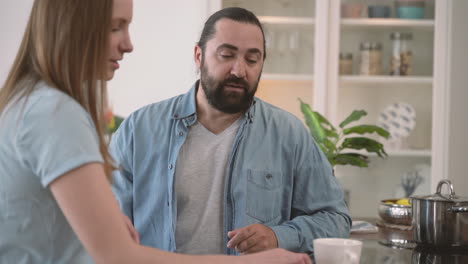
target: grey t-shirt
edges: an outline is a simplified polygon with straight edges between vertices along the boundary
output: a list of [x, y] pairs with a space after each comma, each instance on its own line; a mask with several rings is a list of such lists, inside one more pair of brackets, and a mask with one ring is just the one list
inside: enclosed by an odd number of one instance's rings
[[223, 198], [225, 171], [237, 130], [243, 119], [241, 118], [219, 134], [213, 134], [198, 122], [190, 128], [186, 140], [182, 146], [176, 163], [175, 180], [175, 191], [177, 198], [177, 220], [175, 236], [177, 252], [191, 254], [224, 254], [223, 236], [228, 236], [223, 233]]
[[22, 100], [9, 105], [0, 116], [0, 263], [24, 264], [31, 263], [70, 263], [75, 264], [92, 263], [91, 259], [68, 223], [48, 187], [50, 183], [65, 173], [84, 164], [92, 162], [102, 162], [102, 157], [99, 151], [97, 136], [90, 116], [77, 102], [67, 95], [40, 82], [36, 86], [26, 103]]

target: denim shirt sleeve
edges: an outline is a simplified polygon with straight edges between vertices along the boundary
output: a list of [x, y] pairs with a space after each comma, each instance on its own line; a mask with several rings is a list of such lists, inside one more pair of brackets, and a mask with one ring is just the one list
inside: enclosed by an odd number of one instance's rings
[[294, 191], [292, 201], [292, 209], [291, 220], [284, 222], [280, 225], [271, 227], [275, 233], [277, 238], [279, 247], [298, 252], [305, 252], [311, 254], [313, 251], [313, 240], [322, 237], [349, 237], [349, 233], [351, 225], [351, 219], [344, 201], [342, 189], [333, 174], [328, 160], [305, 129], [298, 129], [296, 148], [296, 155], [297, 153], [294, 175]]
[[132, 138], [133, 130], [131, 124], [130, 117], [122, 123], [117, 132], [113, 135], [110, 143], [109, 150], [115, 162], [118, 169], [113, 171], [113, 182], [112, 189], [122, 211], [126, 215], [133, 221], [133, 176], [131, 166], [132, 163], [130, 157], [132, 157]]

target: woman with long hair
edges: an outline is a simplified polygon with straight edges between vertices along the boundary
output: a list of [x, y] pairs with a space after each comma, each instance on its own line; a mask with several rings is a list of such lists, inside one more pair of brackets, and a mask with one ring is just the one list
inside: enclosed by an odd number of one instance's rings
[[104, 127], [102, 119], [106, 102], [106, 81], [112, 78], [124, 54], [132, 51], [129, 33], [129, 25], [132, 19], [132, 0], [35, 0], [19, 51], [0, 93], [0, 263], [221, 263], [311, 263], [306, 255], [293, 253], [280, 249], [240, 257], [220, 256], [190, 256], [171, 253], [139, 245], [134, 229], [121, 212], [113, 196], [110, 185], [112, 170], [117, 168], [109, 154], [103, 135]]

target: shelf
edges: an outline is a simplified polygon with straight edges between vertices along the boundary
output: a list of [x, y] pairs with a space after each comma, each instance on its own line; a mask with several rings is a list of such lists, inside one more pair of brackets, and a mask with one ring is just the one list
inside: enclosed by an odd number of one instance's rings
[[295, 17], [275, 16], [260, 16], [259, 19], [262, 23], [267, 24], [291, 25], [313, 25], [315, 24], [315, 20], [314, 18], [304, 17]]
[[[388, 157], [386, 158], [399, 157], [431, 157], [431, 154], [432, 156], [431, 150], [424, 149], [420, 150], [404, 149], [406, 150], [387, 150]], [[377, 154], [373, 153], [368, 153], [364, 151], [358, 151], [358, 152], [369, 156], [370, 157], [378, 157]]]
[[391, 157], [431, 157], [431, 150], [402, 150], [394, 151], [396, 150], [391, 150], [386, 153]]
[[[388, 150], [387, 153], [388, 154], [388, 158], [395, 157], [431, 157], [431, 150], [414, 150], [408, 149], [406, 150]], [[378, 156], [374, 153], [369, 153], [369, 156], [376, 157]]]
[[424, 19], [416, 20], [418, 19], [398, 19], [386, 18], [388, 19], [382, 18], [361, 18], [357, 19], [341, 19], [341, 26], [344, 28], [395, 28], [395, 27], [400, 28], [416, 28], [429, 30], [433, 30], [435, 24], [434, 20]]
[[292, 81], [313, 81], [313, 75], [305, 74], [276, 74], [267, 73], [263, 74], [261, 79], [264, 80], [273, 80]]
[[397, 84], [402, 85], [411, 85], [426, 86], [432, 89], [433, 77], [413, 76], [386, 76], [382, 75], [378, 76], [371, 76], [349, 75], [344, 75], [339, 77], [339, 79], [342, 85], [373, 85], [377, 84], [386, 85], [393, 85]]

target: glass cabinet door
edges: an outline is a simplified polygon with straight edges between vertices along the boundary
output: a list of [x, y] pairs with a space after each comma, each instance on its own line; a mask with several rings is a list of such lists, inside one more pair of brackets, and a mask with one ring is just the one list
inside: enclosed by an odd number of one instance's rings
[[[395, 0], [334, 0], [330, 10], [332, 19], [339, 22], [335, 24], [336, 28], [329, 42], [338, 44], [329, 52], [334, 65], [330, 73], [333, 77], [330, 88], [335, 90], [336, 97], [328, 104], [335, 109], [335, 122], [340, 122], [354, 110], [363, 109], [369, 114], [360, 123], [375, 124], [385, 127], [391, 134], [392, 140], [374, 137], [384, 144], [389, 156], [384, 160], [370, 154], [369, 168], [361, 169], [348, 166], [339, 166], [336, 171], [337, 175], [350, 195], [350, 210], [352, 215], [358, 217], [376, 217], [379, 200], [406, 197], [405, 191], [410, 183], [419, 182], [415, 190], [419, 194], [429, 194], [431, 179], [431, 143], [434, 53], [434, 33], [435, 29], [434, 0], [414, 1], [411, 6], [407, 2]], [[400, 106], [409, 111], [393, 111]], [[399, 116], [386, 118], [388, 113]], [[423, 178], [422, 182], [415, 178]]]

